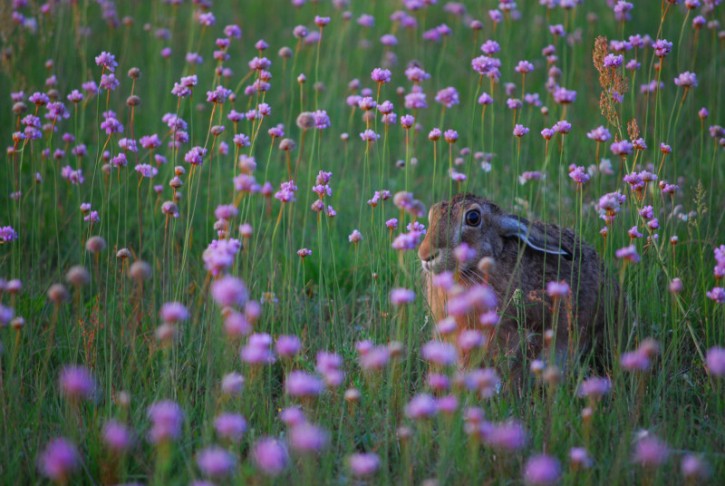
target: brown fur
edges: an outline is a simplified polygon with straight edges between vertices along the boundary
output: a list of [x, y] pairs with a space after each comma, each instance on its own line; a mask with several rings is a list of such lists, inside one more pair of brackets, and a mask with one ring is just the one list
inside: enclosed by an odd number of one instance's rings
[[[466, 288], [486, 280], [497, 294], [501, 319], [497, 332], [497, 346], [509, 356], [518, 356], [524, 349], [528, 355], [535, 356], [542, 352], [544, 331], [556, 327], [557, 350], [573, 352], [582, 351], [602, 342], [606, 325], [606, 313], [615, 308], [619, 290], [615, 281], [609, 277], [596, 251], [570, 230], [539, 222], [530, 223], [524, 219], [503, 213], [500, 208], [488, 200], [470, 195], [457, 195], [450, 201], [443, 201], [433, 206], [429, 212], [429, 230], [419, 249], [420, 260], [425, 261], [437, 255], [432, 272], [424, 272], [426, 284], [426, 296], [434, 318], [439, 321], [446, 316], [446, 293], [431, 286], [432, 274], [448, 270], [456, 273], [458, 283]], [[557, 322], [554, 323], [554, 303], [545, 291], [547, 282], [565, 280], [571, 288], [571, 297], [559, 301]], [[519, 223], [528, 230], [529, 239], [554, 252], [566, 252], [565, 256], [532, 249], [521, 238], [508, 234], [504, 227]], [[453, 249], [464, 242], [476, 250], [476, 258], [460, 267], [453, 256]], [[478, 227], [470, 227], [464, 223], [464, 213], [473, 208], [481, 209], [482, 221]], [[476, 266], [482, 257], [491, 257], [496, 264], [487, 276]], [[463, 318], [459, 326], [471, 327], [476, 325], [476, 315]], [[513, 301], [516, 289], [521, 289], [521, 303], [517, 306]], [[522, 335], [526, 342], [524, 346], [521, 342]]]

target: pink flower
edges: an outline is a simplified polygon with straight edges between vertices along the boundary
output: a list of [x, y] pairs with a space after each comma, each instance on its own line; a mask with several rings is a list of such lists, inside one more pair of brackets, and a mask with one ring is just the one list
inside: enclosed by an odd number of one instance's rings
[[298, 337], [293, 335], [282, 335], [277, 338], [275, 349], [278, 355], [282, 358], [291, 358], [295, 356], [299, 352], [301, 347], [301, 343]]
[[380, 464], [380, 460], [378, 455], [374, 453], [356, 453], [348, 456], [347, 462], [352, 474], [358, 477], [368, 477], [373, 475], [379, 468]]
[[578, 166], [569, 172], [569, 177], [573, 180], [578, 184], [583, 185], [591, 179], [591, 176], [587, 173], [585, 168], [581, 166]]
[[706, 296], [710, 299], [719, 304], [725, 303], [725, 289], [721, 287], [714, 287], [713, 289], [706, 292]]
[[349, 242], [355, 244], [359, 243], [362, 239], [362, 235], [359, 230], [355, 229], [348, 237]]
[[390, 70], [386, 69], [378, 68], [374, 68], [371, 74], [371, 79], [376, 82], [381, 84], [391, 82], [391, 74]]
[[522, 137], [528, 133], [529, 133], [529, 128], [526, 127], [520, 124], [516, 124], [513, 130], [513, 134], [518, 137]]
[[527, 434], [523, 426], [519, 423], [515, 421], [510, 421], [500, 424], [489, 424], [481, 429], [484, 442], [490, 447], [501, 450], [511, 452], [517, 451], [524, 447], [527, 441]]
[[668, 446], [656, 437], [648, 435], [638, 440], [635, 446], [635, 450], [633, 454], [633, 461], [644, 467], [655, 468], [664, 464], [668, 459], [670, 452]]
[[439, 366], [449, 366], [455, 364], [457, 360], [457, 352], [455, 347], [451, 344], [438, 341], [430, 341], [421, 347], [421, 353], [424, 359]]
[[437, 407], [435, 399], [428, 394], [422, 393], [412, 398], [405, 408], [405, 413], [407, 417], [416, 420], [429, 419], [435, 416], [437, 412]]
[[215, 418], [214, 423], [215, 430], [218, 437], [236, 443], [240, 442], [247, 428], [247, 424], [246, 421], [242, 415], [231, 413], [223, 413]]
[[188, 311], [184, 305], [178, 302], [168, 302], [163, 304], [159, 312], [160, 318], [165, 322], [175, 324], [179, 322], [188, 320], [189, 316]]
[[78, 468], [81, 461], [79, 454], [75, 445], [63, 437], [53, 439], [49, 442], [44, 450], [38, 459], [38, 466], [42, 474], [52, 480], [60, 484], [64, 484], [72, 473]]
[[115, 420], [110, 420], [104, 425], [103, 432], [103, 440], [106, 446], [115, 453], [123, 453], [130, 449], [133, 443], [133, 440], [131, 432], [127, 426]]
[[222, 380], [221, 387], [223, 394], [228, 395], [240, 395], [244, 387], [245, 382], [244, 378], [240, 373], [233, 372], [224, 376]]
[[547, 294], [551, 297], [556, 298], [564, 298], [570, 295], [571, 291], [568, 283], [564, 280], [560, 281], [552, 281], [547, 283], [546, 290]]
[[411, 290], [403, 288], [394, 288], [390, 293], [390, 301], [394, 306], [398, 306], [408, 304], [413, 302], [415, 298], [415, 292]]
[[554, 458], [544, 454], [540, 454], [531, 457], [527, 460], [524, 471], [524, 481], [527, 485], [536, 486], [544, 486], [553, 485], [558, 483], [561, 475], [561, 469], [558, 461]]
[[641, 260], [634, 245], [629, 245], [629, 246], [616, 250], [615, 254], [617, 258], [633, 263], [637, 263]]
[[716, 377], [721, 377], [725, 376], [725, 348], [719, 347], [712, 347], [707, 351], [706, 358], [706, 362], [707, 368], [710, 374]]
[[248, 292], [246, 286], [243, 281], [235, 277], [228, 275], [214, 281], [211, 285], [210, 292], [212, 297], [220, 307], [243, 307], [248, 298]]
[[88, 370], [82, 366], [66, 366], [61, 371], [59, 379], [60, 391], [67, 398], [73, 401], [83, 399], [89, 400], [93, 398], [96, 388], [95, 380]]
[[579, 387], [578, 392], [579, 396], [597, 400], [610, 392], [611, 388], [611, 382], [608, 378], [596, 377], [592, 377], [583, 381]]
[[199, 468], [205, 476], [216, 478], [222, 478], [231, 475], [236, 465], [236, 461], [235, 456], [223, 448], [217, 446], [213, 446], [202, 450], [197, 454], [196, 461]]
[[318, 396], [324, 389], [324, 384], [319, 378], [303, 371], [292, 371], [287, 376], [285, 383], [285, 392], [289, 395], [295, 397], [307, 397]]
[[319, 453], [328, 445], [329, 439], [329, 434], [321, 427], [306, 422], [302, 422], [292, 427], [289, 434], [289, 440], [291, 448], [295, 451], [302, 454], [309, 453]]
[[450, 108], [455, 105], [460, 103], [459, 95], [456, 89], [452, 87], [448, 87], [439, 91], [436, 96], [435, 100], [446, 108]]
[[147, 414], [152, 423], [152, 427], [149, 433], [149, 440], [155, 444], [176, 439], [180, 436], [184, 415], [178, 404], [169, 400], [163, 400], [152, 404], [148, 409]]
[[519, 61], [515, 68], [515, 71], [521, 74], [525, 74], [530, 72], [533, 71], [534, 67], [532, 63], [528, 61], [524, 60], [523, 61]]
[[265, 475], [273, 477], [278, 476], [287, 466], [289, 462], [289, 456], [286, 448], [281, 441], [267, 437], [258, 440], [252, 448], [251, 455], [255, 464]]

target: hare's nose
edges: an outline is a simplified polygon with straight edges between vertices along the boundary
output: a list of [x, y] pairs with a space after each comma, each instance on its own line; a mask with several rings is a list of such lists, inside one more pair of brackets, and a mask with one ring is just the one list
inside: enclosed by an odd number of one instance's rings
[[432, 252], [423, 260], [426, 262], [430, 262], [436, 259], [439, 254], [439, 250], [436, 250]]

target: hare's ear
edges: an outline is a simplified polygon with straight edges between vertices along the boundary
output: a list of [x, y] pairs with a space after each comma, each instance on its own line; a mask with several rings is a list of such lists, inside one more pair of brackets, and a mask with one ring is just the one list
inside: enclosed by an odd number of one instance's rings
[[531, 225], [525, 219], [510, 215], [503, 215], [498, 217], [497, 223], [501, 236], [506, 237], [519, 239], [531, 249], [545, 253], [562, 256], [567, 259], [572, 259], [571, 253], [558, 243], [560, 242], [553, 238], [545, 238], [543, 232]]

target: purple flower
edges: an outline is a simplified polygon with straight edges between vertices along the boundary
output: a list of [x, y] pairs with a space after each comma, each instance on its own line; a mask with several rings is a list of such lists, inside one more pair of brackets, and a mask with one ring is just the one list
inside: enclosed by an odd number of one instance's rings
[[197, 455], [196, 461], [199, 468], [205, 476], [216, 478], [220, 478], [228, 476], [232, 473], [236, 465], [236, 460], [234, 456], [226, 450], [217, 446], [213, 446], [200, 451]]
[[293, 427], [301, 424], [307, 421], [303, 411], [299, 407], [294, 406], [283, 409], [280, 413], [279, 416], [282, 422], [287, 426]]
[[607, 54], [604, 58], [604, 67], [611, 68], [615, 68], [619, 67], [623, 64], [624, 56], [620, 55], [612, 54]]
[[376, 82], [381, 84], [390, 82], [391, 78], [391, 73], [389, 69], [374, 68], [371, 74], [371, 79]]
[[285, 392], [289, 395], [295, 397], [310, 397], [320, 395], [324, 389], [324, 385], [322, 381], [315, 376], [303, 371], [292, 371], [287, 376], [285, 383]]
[[390, 291], [390, 301], [394, 306], [398, 306], [408, 304], [413, 302], [415, 298], [415, 292], [409, 289], [401, 288], [396, 288]]
[[648, 435], [638, 440], [635, 446], [635, 450], [633, 454], [633, 461], [644, 467], [655, 468], [664, 464], [668, 459], [670, 452], [668, 446], [656, 437]]
[[483, 53], [489, 56], [491, 56], [501, 50], [499, 43], [493, 40], [487, 40], [482, 44], [480, 48]]
[[275, 349], [278, 355], [283, 358], [290, 358], [294, 356], [299, 352], [301, 348], [301, 344], [300, 340], [297, 336], [291, 335], [282, 335], [277, 338]]
[[652, 46], [654, 50], [657, 57], [663, 58], [667, 56], [671, 51], [673, 43], [663, 39], [659, 39], [653, 43]]
[[527, 435], [526, 431], [522, 425], [515, 421], [510, 421], [500, 424], [490, 424], [482, 428], [483, 441], [490, 447], [501, 450], [511, 452], [517, 451], [524, 447], [527, 441]]
[[12, 241], [17, 240], [18, 236], [17, 232], [10, 226], [4, 226], [0, 228], [0, 244], [8, 243]]
[[348, 239], [350, 243], [356, 244], [362, 240], [362, 235], [359, 230], [355, 229], [354, 229], [352, 233], [348, 236]]
[[115, 75], [111, 73], [112, 74], [103, 74], [100, 81], [99, 85], [101, 89], [105, 89], [108, 91], [112, 91], [116, 89], [120, 84], [120, 80], [116, 79]]
[[523, 105], [522, 101], [520, 99], [514, 98], [508, 98], [506, 101], [507, 107], [511, 110], [515, 110], [520, 109]]
[[413, 83], [419, 83], [430, 78], [430, 74], [426, 72], [421, 68], [417, 66], [411, 66], [405, 69], [405, 73], [406, 77]]
[[577, 183], [581, 185], [589, 181], [591, 177], [587, 172], [585, 168], [581, 166], [578, 166], [569, 172], [569, 177]]
[[364, 141], [368, 143], [373, 143], [379, 139], [380, 137], [381, 136], [371, 129], [366, 129], [366, 130], [360, 133], [360, 138]]
[[368, 477], [373, 475], [379, 468], [380, 464], [380, 460], [378, 455], [374, 453], [356, 453], [348, 456], [347, 462], [352, 474], [358, 477]]
[[552, 457], [544, 454], [540, 454], [531, 457], [527, 460], [524, 471], [524, 481], [527, 485], [536, 486], [544, 486], [558, 484], [561, 474], [561, 469], [558, 461]]
[[163, 304], [159, 312], [159, 315], [162, 320], [167, 323], [174, 324], [188, 320], [189, 316], [189, 312], [184, 305], [178, 302], [168, 302]]
[[588, 452], [585, 448], [581, 447], [572, 447], [569, 452], [569, 459], [571, 464], [574, 469], [588, 468], [591, 467], [593, 462], [589, 456]]
[[558, 298], [564, 298], [568, 296], [571, 291], [568, 283], [564, 280], [561, 281], [551, 281], [547, 283], [546, 288], [547, 295], [551, 297]]
[[209, 27], [214, 25], [215, 23], [215, 17], [213, 13], [209, 12], [199, 13], [198, 20], [199, 24], [203, 26], [204, 27]]
[[412, 398], [405, 408], [405, 413], [407, 417], [416, 420], [429, 419], [435, 416], [438, 410], [435, 399], [430, 394], [422, 393]]
[[641, 260], [639, 256], [634, 245], [630, 245], [616, 250], [615, 255], [618, 259], [621, 259], [633, 263], [637, 263]]
[[698, 84], [696, 75], [691, 72], [687, 71], [680, 74], [676, 77], [674, 81], [676, 85], [685, 89], [690, 88], [696, 87]]
[[426, 94], [423, 92], [422, 88], [418, 85], [414, 85], [410, 92], [405, 95], [405, 99], [404, 104], [405, 108], [411, 110], [419, 109], [423, 109], [427, 108]]
[[611, 382], [608, 378], [598, 377], [592, 377], [583, 381], [580, 385], [578, 391], [578, 395], [581, 397], [585, 397], [596, 400], [609, 393], [611, 389]]
[[528, 133], [529, 133], [529, 128], [526, 127], [520, 124], [516, 124], [513, 130], [513, 135], [514, 135], [518, 137], [522, 137]]
[[330, 120], [328, 115], [325, 110], [318, 110], [312, 113], [314, 121], [315, 127], [318, 129], [325, 129], [330, 127]]
[[408, 129], [412, 127], [415, 121], [415, 118], [411, 115], [403, 115], [401, 118], [401, 126], [403, 126], [403, 128]]
[[680, 469], [684, 478], [693, 484], [698, 484], [698, 479], [704, 482], [706, 480], [710, 477], [711, 473], [710, 467], [704, 459], [693, 454], [687, 454], [682, 458]]
[[156, 444], [177, 439], [181, 433], [181, 428], [184, 418], [183, 412], [177, 403], [170, 400], [154, 402], [148, 409], [147, 414], [152, 423], [152, 427], [149, 433], [149, 439], [152, 443]]
[[421, 347], [421, 353], [424, 359], [429, 362], [439, 366], [449, 366], [455, 364], [457, 360], [457, 353], [456, 349], [452, 344], [438, 341], [430, 341]]
[[275, 193], [274, 197], [284, 203], [296, 201], [295, 194], [298, 188], [295, 184], [293, 180], [289, 180], [291, 181], [281, 183], [280, 190]]
[[615, 142], [611, 144], [610, 148], [613, 153], [620, 156], [620, 157], [624, 157], [631, 154], [634, 147], [629, 141], [623, 140], [621, 141]]
[[289, 440], [291, 448], [295, 451], [302, 454], [309, 453], [319, 453], [326, 447], [329, 441], [329, 435], [323, 428], [306, 422], [302, 422], [292, 427], [289, 434]]
[[282, 442], [272, 438], [266, 437], [258, 440], [252, 448], [251, 455], [257, 468], [266, 475], [274, 477], [280, 474], [287, 466], [289, 462], [289, 456], [286, 448]]
[[571, 90], [561, 87], [557, 87], [554, 91], [553, 95], [556, 103], [563, 104], [568, 104], [573, 103], [576, 99], [576, 95], [577, 95], [576, 91]]
[[487, 93], [483, 93], [478, 99], [478, 103], [483, 106], [491, 105], [494, 101], [492, 97]]
[[233, 372], [224, 376], [222, 380], [221, 386], [222, 392], [226, 395], [240, 395], [243, 389], [245, 380], [241, 374]]
[[66, 483], [70, 475], [78, 468], [81, 461], [79, 454], [75, 445], [63, 437], [53, 439], [49, 442], [44, 450], [38, 459], [38, 466], [42, 474], [52, 480], [60, 484]]
[[358, 351], [360, 354], [359, 360], [361, 368], [365, 371], [381, 370], [388, 364], [390, 357], [390, 351], [387, 346], [376, 346], [372, 347], [372, 343], [370, 349], [364, 349], [364, 346], [361, 346], [362, 343], [358, 343]]
[[213, 91], [207, 91], [207, 102], [222, 104], [226, 101], [229, 96], [233, 94], [232, 90], [225, 88], [219, 84]]
[[517, 66], [515, 67], [515, 71], [521, 74], [525, 74], [530, 72], [533, 71], [534, 67], [532, 63], [528, 61], [524, 60], [518, 62]]
[[108, 52], [104, 51], [102, 53], [95, 57], [95, 61], [97, 65], [102, 67], [103, 69], [108, 71], [113, 72], [118, 65], [113, 54]]
[[498, 80], [500, 77], [500, 71], [501, 63], [499, 59], [486, 55], [475, 57], [471, 62], [471, 68], [482, 76], [485, 76], [494, 81]]
[[232, 276], [228, 275], [214, 281], [211, 285], [210, 292], [212, 297], [220, 307], [243, 307], [248, 298], [248, 292], [246, 286], [242, 280]]
[[451, 107], [460, 103], [458, 91], [452, 87], [448, 87], [443, 89], [438, 92], [435, 98], [436, 102], [440, 103], [447, 108], [451, 108]]
[[713, 289], [706, 292], [706, 296], [710, 299], [719, 304], [725, 304], [725, 288], [719, 287], [714, 287]]
[[137, 164], [134, 168], [137, 173], [144, 178], [153, 178], [158, 173], [158, 169], [148, 164]]
[[250, 336], [247, 344], [240, 350], [240, 356], [243, 361], [251, 365], [260, 365], [271, 364], [275, 362], [275, 358], [271, 350], [272, 337], [265, 333], [255, 333]]
[[449, 129], [444, 132], [444, 139], [447, 143], [451, 144], [456, 142], [457, 141], [459, 136], [457, 131], [456, 131], [452, 129]]
[[214, 426], [216, 433], [219, 438], [227, 440], [233, 443], [239, 443], [241, 440], [247, 428], [247, 423], [243, 416], [235, 413], [222, 413], [214, 419]]
[[89, 400], [93, 398], [96, 388], [95, 381], [89, 371], [84, 366], [66, 366], [61, 371], [59, 379], [60, 390], [62, 394], [72, 401], [83, 399]]
[[651, 366], [651, 359], [643, 352], [637, 350], [633, 352], [623, 353], [620, 359], [620, 363], [623, 369], [630, 372], [639, 371], [648, 371]]
[[201, 165], [203, 162], [203, 158], [207, 153], [207, 149], [199, 146], [195, 146], [186, 153], [183, 159], [188, 163], [192, 165]]
[[132, 433], [127, 426], [115, 420], [110, 420], [104, 425], [103, 432], [103, 441], [108, 448], [115, 453], [123, 453], [130, 449], [133, 443]]
[[[465, 385], [469, 390], [476, 391], [482, 399], [487, 399], [496, 395], [501, 385], [501, 381], [495, 369], [491, 368], [477, 369], [470, 372], [465, 375], [464, 380]], [[467, 332], [476, 332], [480, 335], [479, 331], [470, 330]], [[482, 339], [478, 338], [481, 342], [478, 347], [483, 344]], [[465, 338], [464, 332], [460, 337]]]
[[564, 120], [559, 120], [561, 121], [557, 121], [553, 126], [552, 129], [555, 133], [564, 134], [568, 134], [571, 130], [572, 126], [568, 121]]

